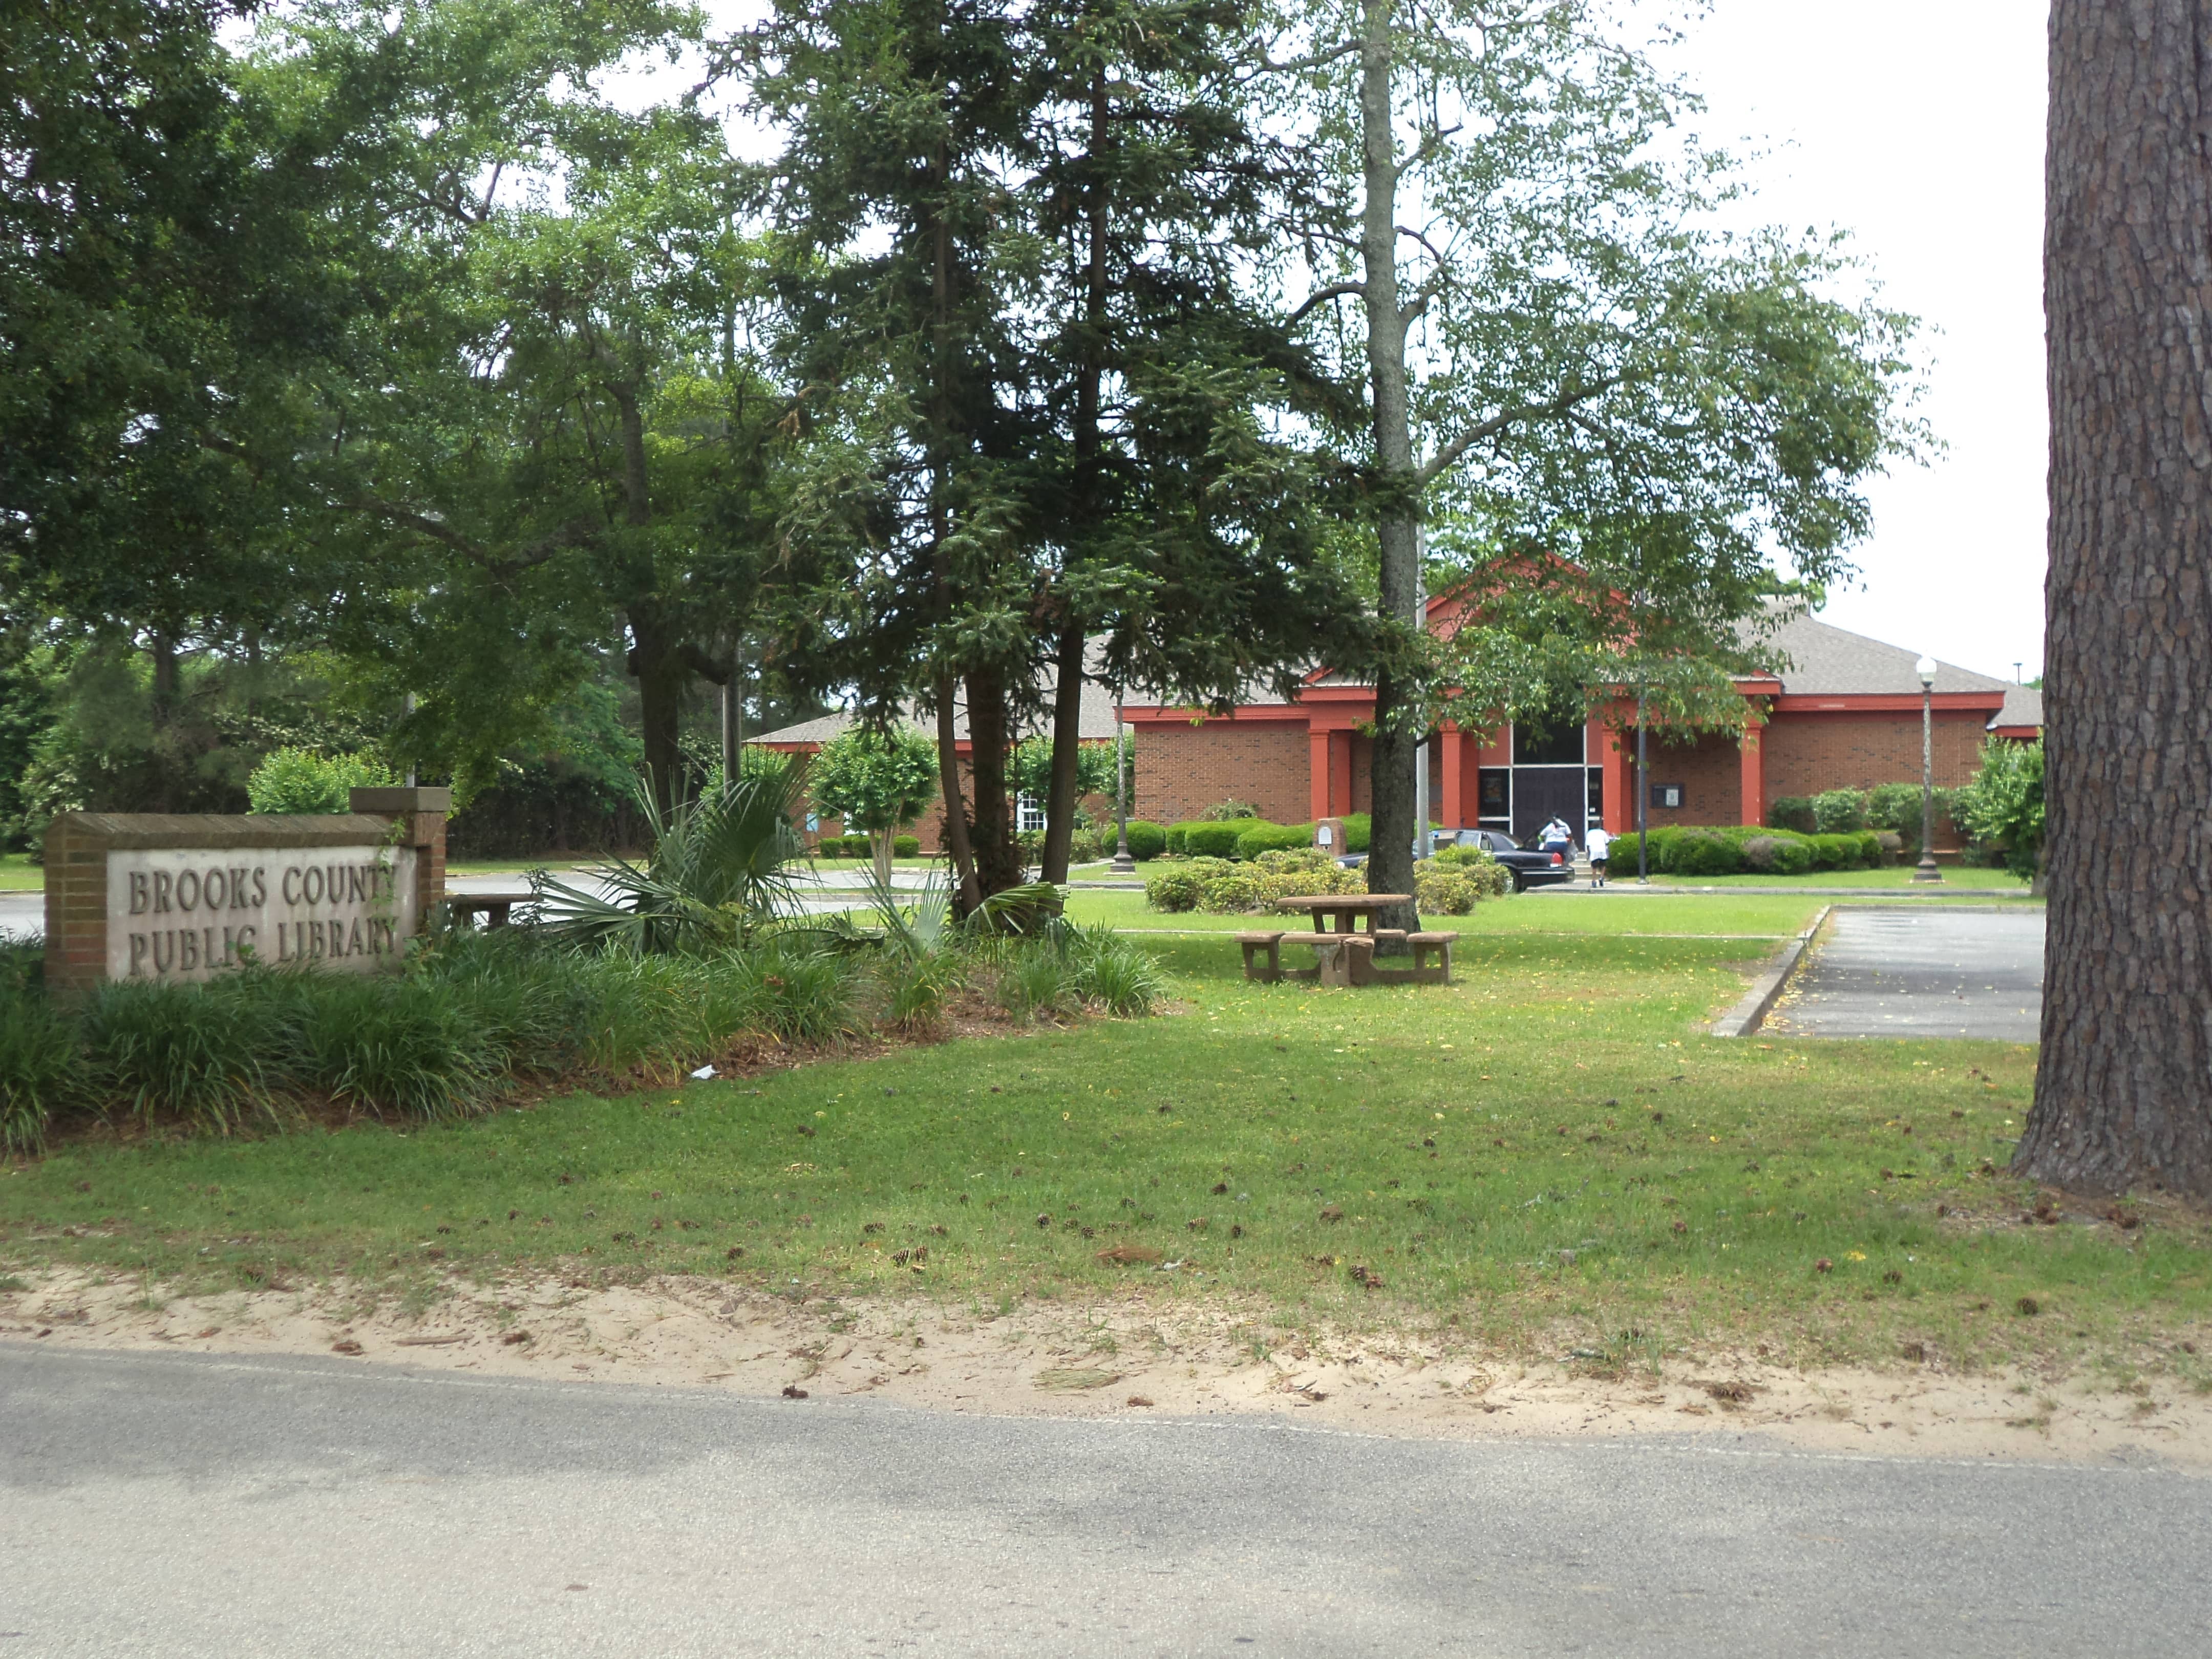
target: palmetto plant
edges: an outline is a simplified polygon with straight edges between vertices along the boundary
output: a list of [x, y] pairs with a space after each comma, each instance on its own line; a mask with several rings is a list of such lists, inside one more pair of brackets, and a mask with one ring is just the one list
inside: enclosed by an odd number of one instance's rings
[[664, 812], [641, 784], [635, 797], [653, 843], [643, 865], [619, 860], [593, 871], [599, 890], [577, 888], [541, 872], [533, 879], [538, 926], [574, 943], [659, 952], [744, 945], [760, 927], [797, 912], [792, 864], [804, 855], [804, 843], [791, 823], [801, 789], [802, 769], [794, 762], [750, 775], [712, 794], [676, 803]]

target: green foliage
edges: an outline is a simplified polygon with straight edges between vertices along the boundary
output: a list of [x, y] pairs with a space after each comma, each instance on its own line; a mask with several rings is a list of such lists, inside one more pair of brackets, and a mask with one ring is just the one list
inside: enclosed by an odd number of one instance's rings
[[76, 1028], [50, 1008], [41, 993], [43, 961], [40, 946], [0, 941], [0, 1153], [36, 1152], [43, 1144], [51, 1119], [80, 1098], [88, 1081]]
[[1158, 859], [1166, 850], [1168, 836], [1165, 828], [1153, 822], [1131, 818], [1126, 824], [1127, 842], [1132, 859], [1141, 863]]
[[269, 1101], [271, 1058], [284, 1053], [293, 1009], [276, 975], [265, 972], [224, 976], [207, 985], [129, 981], [102, 983], [90, 996], [81, 1027], [103, 1096], [118, 1099], [139, 1120], [178, 1119], [196, 1128], [228, 1133]]
[[1199, 820], [1170, 827], [1170, 842], [1180, 830], [1181, 851], [1194, 858], [1232, 859], [1237, 856], [1240, 840], [1253, 821], [1246, 817], [1224, 820]]
[[849, 829], [872, 831], [896, 830], [908, 824], [938, 797], [939, 759], [935, 740], [915, 727], [901, 726], [884, 734], [855, 723], [826, 743], [808, 767], [807, 790], [817, 811], [842, 818]]
[[2016, 878], [2032, 881], [2039, 867], [2045, 829], [2045, 752], [2042, 739], [2023, 744], [1993, 737], [1984, 743], [1976, 781], [1954, 796], [1953, 816], [1961, 830], [1978, 842], [2003, 850], [2005, 868]]
[[1230, 799], [1218, 803], [1202, 811], [1198, 821], [1206, 823], [1222, 823], [1259, 818], [1257, 809], [1249, 803]]
[[568, 942], [649, 951], [702, 948], [743, 942], [761, 926], [793, 909], [793, 864], [805, 851], [791, 820], [805, 777], [802, 767], [789, 764], [741, 780], [735, 787], [699, 800], [681, 800], [665, 814], [641, 785], [637, 805], [653, 843], [643, 866], [622, 860], [593, 872], [603, 891], [574, 887], [540, 871], [532, 878], [540, 902], [538, 927]]
[[1261, 821], [1255, 823], [1237, 837], [1236, 844], [1237, 856], [1248, 861], [1256, 860], [1261, 854], [1272, 851], [1292, 851], [1313, 846], [1314, 825], [1281, 825]]
[[1742, 849], [1734, 838], [1701, 829], [1685, 829], [1669, 842], [1667, 867], [1669, 872], [1686, 876], [1715, 876], [1735, 873], [1744, 866]]
[[252, 812], [265, 814], [333, 814], [349, 812], [351, 788], [396, 785], [399, 777], [374, 757], [358, 755], [323, 756], [302, 748], [279, 749], [264, 758], [247, 780], [247, 793]]
[[1868, 828], [1868, 797], [1865, 792], [1852, 788], [1839, 788], [1821, 793], [1812, 799], [1815, 832], [1820, 835], [1841, 835], [1858, 832]]
[[346, 975], [301, 974], [283, 976], [292, 1028], [272, 1066], [290, 1085], [373, 1114], [432, 1119], [463, 1113], [479, 1104], [509, 1063], [467, 1002], [426, 976], [411, 975], [395, 980]]
[[1767, 823], [1772, 827], [1788, 830], [1802, 835], [1811, 835], [1817, 830], [1814, 798], [1808, 797], [1778, 797], [1770, 803], [1766, 816]]
[[1814, 848], [1807, 841], [1796, 836], [1759, 836], [1746, 840], [1742, 845], [1743, 864], [1747, 871], [1782, 875], [1794, 875], [1806, 872], [1813, 867]]
[[1455, 872], [1473, 884], [1480, 897], [1502, 896], [1511, 890], [1511, 872], [1485, 848], [1456, 846], [1443, 848], [1436, 854], [1432, 861], [1438, 868]]
[[893, 838], [892, 848], [895, 857], [911, 858], [918, 856], [921, 849], [919, 838], [912, 835], [900, 835]]
[[1423, 915], [1467, 915], [1483, 899], [1501, 896], [1511, 889], [1510, 873], [1484, 849], [1454, 848], [1431, 860], [1417, 860], [1413, 866], [1416, 909]]
[[[1051, 778], [1052, 738], [1040, 735], [1026, 738], [1015, 745], [1009, 757], [1009, 781], [1018, 792], [1042, 804], [1048, 799]], [[1077, 748], [1077, 799], [1103, 796], [1110, 799], [1114, 792], [1114, 746], [1109, 739], [1080, 742]]]

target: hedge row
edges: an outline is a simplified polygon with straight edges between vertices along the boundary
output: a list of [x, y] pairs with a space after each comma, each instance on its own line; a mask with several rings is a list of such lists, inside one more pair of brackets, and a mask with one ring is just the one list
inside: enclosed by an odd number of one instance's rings
[[[1654, 873], [1705, 877], [1752, 872], [1787, 874], [1875, 867], [1885, 861], [1882, 835], [1868, 830], [1852, 833], [1806, 835], [1776, 828], [1730, 825], [1727, 826], [1665, 826], [1650, 830], [1649, 868]], [[1639, 862], [1639, 838], [1632, 832], [1613, 838], [1610, 850], [1611, 870], [1617, 875], [1634, 872]]]
[[[827, 858], [871, 859], [874, 854], [871, 837], [864, 833], [845, 836], [822, 836], [819, 840], [817, 856]], [[920, 855], [919, 838], [910, 834], [894, 836], [893, 849], [895, 857], [913, 857]]]
[[[1171, 824], [1164, 829], [1164, 850], [1170, 854], [1250, 861], [1268, 852], [1300, 850], [1314, 846], [1315, 823], [1280, 824], [1254, 817], [1217, 821], [1196, 820]], [[1362, 853], [1369, 849], [1372, 819], [1366, 813], [1343, 816], [1346, 845], [1333, 853]], [[1135, 825], [1131, 825], [1133, 852]]]

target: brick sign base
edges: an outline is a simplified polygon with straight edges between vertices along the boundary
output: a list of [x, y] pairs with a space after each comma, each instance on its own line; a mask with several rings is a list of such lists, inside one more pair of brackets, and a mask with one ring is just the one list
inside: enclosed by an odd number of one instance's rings
[[445, 823], [451, 794], [446, 789], [356, 789], [350, 813], [333, 815], [178, 815], [65, 813], [52, 822], [46, 838], [46, 975], [55, 988], [89, 986], [103, 980], [203, 981], [246, 962], [367, 973], [398, 965], [410, 939], [443, 902]]

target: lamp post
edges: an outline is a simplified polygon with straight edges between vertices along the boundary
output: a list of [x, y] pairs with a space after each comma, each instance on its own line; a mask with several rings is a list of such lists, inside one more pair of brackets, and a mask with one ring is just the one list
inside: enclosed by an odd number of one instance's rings
[[1911, 879], [1916, 883], [1936, 883], [1943, 880], [1933, 853], [1932, 688], [1938, 665], [1932, 657], [1923, 655], [1916, 663], [1916, 672], [1923, 688], [1923, 815], [1920, 859]]
[[1123, 732], [1122, 705], [1118, 697], [1115, 707], [1115, 805], [1117, 825], [1117, 846], [1109, 869], [1115, 875], [1133, 875], [1135, 868], [1127, 838], [1126, 769], [1123, 756]]

